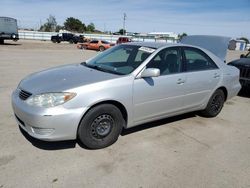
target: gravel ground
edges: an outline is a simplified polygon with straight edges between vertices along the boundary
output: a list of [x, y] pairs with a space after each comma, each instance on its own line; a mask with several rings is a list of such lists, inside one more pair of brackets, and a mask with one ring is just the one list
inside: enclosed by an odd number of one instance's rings
[[[210, 119], [203, 118], [191, 113], [143, 125], [124, 131], [117, 142], [110, 147], [100, 150], [87, 150], [74, 141], [48, 143], [33, 139], [20, 131], [13, 117], [10, 100], [11, 93], [22, 78], [31, 73], [59, 65], [80, 62], [95, 55], [96, 51], [84, 51], [76, 49], [76, 45], [64, 43], [58, 44], [53, 44], [49, 42], [33, 41], [19, 41], [17, 43], [11, 42], [5, 45], [0, 45], [0, 107], [0, 188], [11, 187], [113, 187], [134, 187], [138, 188], [145, 187], [186, 187], [232, 188], [239, 187], [250, 188], [250, 118], [249, 114], [250, 108], [250, 96], [246, 94], [236, 97], [226, 102], [222, 111], [218, 117]], [[241, 53], [239, 52], [229, 51], [227, 60], [237, 59]]]

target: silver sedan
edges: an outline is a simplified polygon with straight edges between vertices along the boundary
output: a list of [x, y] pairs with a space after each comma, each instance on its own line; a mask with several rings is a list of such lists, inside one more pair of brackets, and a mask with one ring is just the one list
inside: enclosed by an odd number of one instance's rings
[[106, 147], [114, 143], [118, 138], [123, 128], [128, 128], [148, 122], [193, 111], [200, 111], [203, 116], [214, 117], [218, 115], [222, 108], [225, 101], [236, 95], [241, 87], [239, 81], [239, 70], [231, 66], [227, 66], [219, 56], [203, 48], [186, 44], [142, 43], [127, 43], [112, 48], [83, 63], [57, 67], [33, 74], [23, 79], [12, 95], [12, 105], [18, 125], [30, 135], [38, 139], [50, 141], [79, 139], [87, 147], [96, 149]]

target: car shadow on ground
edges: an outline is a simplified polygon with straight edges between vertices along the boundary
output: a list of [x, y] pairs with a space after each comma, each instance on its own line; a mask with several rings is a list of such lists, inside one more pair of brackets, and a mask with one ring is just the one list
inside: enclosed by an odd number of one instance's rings
[[[90, 150], [85, 146], [77, 139], [78, 140], [64, 141], [57, 141], [51, 142], [39, 140], [35, 138], [32, 137], [21, 128], [19, 126], [20, 131], [27, 140], [34, 146], [40, 149], [45, 150], [58, 150], [75, 148], [77, 143], [81, 148]], [[144, 130], [153, 128], [167, 124], [185, 119], [191, 118], [196, 116], [196, 114], [194, 113], [188, 113], [186, 114], [185, 114], [164, 119], [147, 123], [133, 127], [128, 129], [124, 129], [121, 134], [121, 136], [125, 136], [131, 134]]]
[[21, 128], [19, 126], [20, 131], [27, 140], [34, 146], [40, 149], [47, 150], [57, 150], [66, 149], [75, 148], [76, 144], [76, 142], [75, 140], [69, 141], [58, 141], [50, 142], [39, 140], [30, 136], [30, 135]]
[[194, 113], [188, 113], [186, 114], [180, 115], [163, 119], [147, 123], [136, 126], [131, 128], [125, 129], [122, 131], [121, 136], [125, 136], [129, 134], [132, 134], [141, 131], [153, 128], [174, 122], [190, 118], [194, 117], [197, 115]]
[[1, 47], [1, 45], [6, 46], [18, 46], [22, 44], [19, 43], [3, 43], [5, 44], [0, 44]]

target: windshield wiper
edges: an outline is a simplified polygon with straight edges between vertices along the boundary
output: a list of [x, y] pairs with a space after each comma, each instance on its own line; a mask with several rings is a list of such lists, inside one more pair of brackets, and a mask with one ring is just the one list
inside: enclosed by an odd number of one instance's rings
[[[87, 67], [92, 68], [96, 70], [98, 70], [104, 72], [115, 74], [119, 75], [123, 75], [124, 74], [115, 71], [109, 68], [107, 67], [109, 66], [101, 65], [96, 65], [88, 64], [85, 62], [81, 63], [81, 64]], [[104, 66], [107, 68], [102, 67]]]

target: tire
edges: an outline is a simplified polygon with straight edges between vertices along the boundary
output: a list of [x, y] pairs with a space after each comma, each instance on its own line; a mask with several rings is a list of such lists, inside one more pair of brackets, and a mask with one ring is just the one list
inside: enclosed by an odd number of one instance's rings
[[106, 49], [102, 46], [100, 46], [99, 49], [100, 52], [104, 51]]
[[73, 38], [72, 40], [71, 38], [69, 41], [70, 44], [73, 44], [74, 42]]
[[83, 118], [79, 126], [78, 131], [78, 137], [81, 142], [88, 148], [93, 149], [99, 149], [104, 148], [111, 145], [115, 142], [116, 142], [120, 134], [125, 123], [125, 121], [120, 110], [115, 106], [111, 104], [101, 104], [89, 110], [85, 116]]
[[4, 39], [0, 39], [0, 44], [4, 44]]
[[52, 39], [52, 42], [54, 43], [58, 42], [54, 39]]
[[216, 117], [220, 112], [223, 107], [225, 99], [225, 95], [223, 91], [221, 89], [217, 89], [219, 90], [216, 90], [209, 100], [209, 101], [205, 110], [201, 111], [201, 115], [205, 117]]

